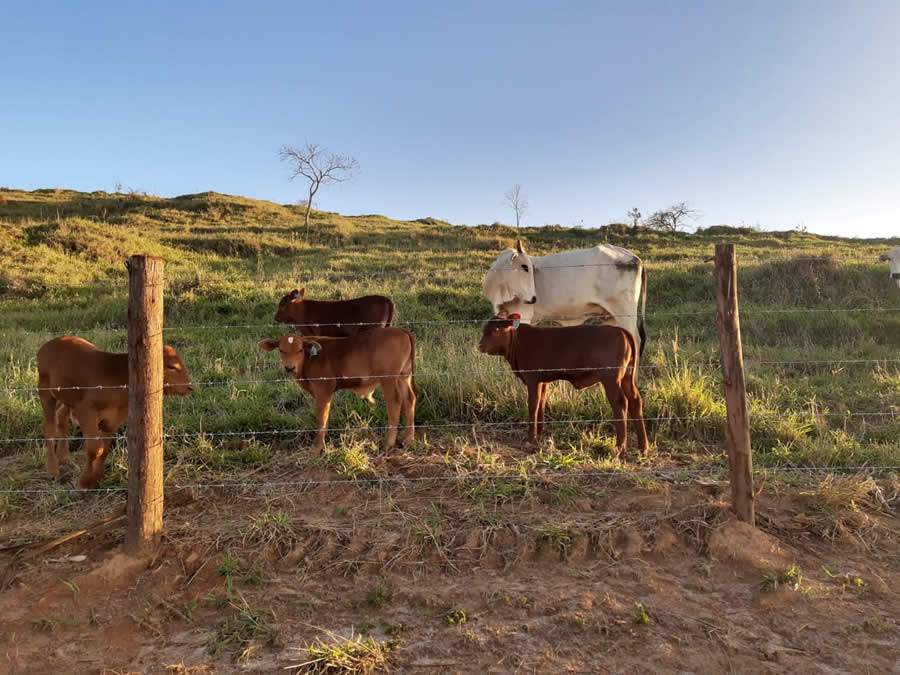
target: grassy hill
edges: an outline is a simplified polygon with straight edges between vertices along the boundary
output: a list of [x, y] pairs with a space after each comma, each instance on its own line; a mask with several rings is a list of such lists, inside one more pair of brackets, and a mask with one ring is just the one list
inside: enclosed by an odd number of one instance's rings
[[[167, 401], [167, 431], [191, 434], [307, 428], [313, 423], [311, 407], [293, 384], [284, 383], [273, 358], [256, 350], [256, 341], [283, 330], [270, 324], [279, 297], [296, 286], [306, 286], [310, 298], [346, 298], [369, 292], [393, 296], [402, 322], [412, 322], [419, 341], [419, 425], [459, 423], [458, 427], [422, 430], [422, 447], [447, 452], [490, 434], [515, 443], [525, 429], [473, 428], [466, 423], [523, 421], [526, 395], [502, 361], [475, 352], [480, 326], [491, 310], [479, 290], [483, 273], [499, 251], [513, 242], [515, 231], [503, 226], [462, 227], [428, 218], [402, 222], [378, 215], [350, 216], [315, 211], [309, 233], [295, 207], [213, 193], [172, 198], [59, 190], [0, 191], [0, 377], [8, 389], [0, 397], [0, 438], [40, 436], [41, 416], [33, 389], [36, 379], [35, 352], [45, 340], [60, 334], [78, 334], [107, 349], [125, 345], [126, 287], [125, 256], [141, 251], [166, 259], [166, 340], [179, 348], [199, 389], [191, 398]], [[641, 231], [633, 235], [623, 225], [589, 230], [551, 226], [522, 229], [530, 253], [541, 254], [608, 241], [635, 250], [648, 265], [648, 344], [641, 381], [658, 461], [721, 461], [724, 414], [713, 307], [711, 254], [716, 241], [738, 244], [743, 327], [756, 463], [900, 464], [900, 312], [867, 310], [900, 308], [900, 293], [876, 258], [894, 240], [854, 240], [801, 233], [713, 227], [691, 235]], [[291, 435], [236, 438], [192, 435], [166, 447], [170, 465], [197, 471], [224, 471], [266, 461], [278, 444], [298, 445]], [[609, 426], [561, 425], [556, 426], [543, 454], [557, 462], [594, 467], [612, 446]], [[333, 408], [331, 426], [363, 429], [333, 435], [332, 447], [369, 449], [379, 433], [364, 428], [384, 424], [384, 409], [342, 394]], [[577, 393], [559, 385], [547, 409], [550, 419], [594, 419], [610, 415], [601, 391]], [[20, 456], [22, 473], [39, 463], [37, 443], [0, 444], [0, 454]], [[107, 485], [123, 481], [121, 462], [108, 473]], [[769, 361], [824, 361], [771, 365]], [[876, 358], [880, 363], [845, 363]]]

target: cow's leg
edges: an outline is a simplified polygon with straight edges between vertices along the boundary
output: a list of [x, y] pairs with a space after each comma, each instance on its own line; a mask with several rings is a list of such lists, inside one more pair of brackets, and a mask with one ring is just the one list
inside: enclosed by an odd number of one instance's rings
[[57, 401], [50, 391], [45, 390], [49, 385], [49, 380], [42, 376], [39, 379], [39, 394], [43, 415], [43, 431], [47, 453], [46, 458], [45, 468], [53, 477], [58, 478], [60, 474], [59, 467], [59, 459], [57, 453], [57, 438], [61, 435], [58, 431], [56, 414], [57, 408]]
[[106, 439], [99, 438], [106, 435], [102, 432], [98, 416], [94, 411], [82, 408], [75, 411], [75, 415], [84, 436], [84, 444], [86, 456], [86, 463], [80, 479], [80, 486], [84, 489], [94, 489], [102, 478], [106, 452]]
[[610, 379], [603, 381], [605, 392], [608, 400], [611, 406], [616, 434], [616, 451], [617, 455], [621, 454], [627, 448], [627, 431], [626, 420], [628, 412], [628, 406], [627, 399], [618, 381]]
[[549, 383], [545, 382], [541, 382], [539, 385], [539, 393], [537, 429], [539, 435], [543, 435], [544, 425], [544, 419], [545, 407], [549, 392]]
[[629, 420], [636, 431], [638, 442], [639, 451], [643, 454], [648, 453], [649, 445], [646, 430], [643, 411], [642, 398], [635, 384], [627, 375], [623, 385], [624, 392], [628, 400], [628, 406]]
[[334, 391], [326, 391], [316, 392], [314, 395], [316, 407], [317, 433], [312, 449], [315, 452], [323, 452], [325, 448], [325, 440], [328, 424], [331, 403]]
[[538, 443], [540, 433], [538, 419], [540, 396], [540, 387], [541, 383], [534, 381], [527, 382], [528, 392], [528, 410], [529, 440], [533, 445]]
[[67, 464], [71, 462], [71, 458], [69, 448], [69, 437], [71, 434], [71, 408], [59, 402], [56, 409], [56, 426], [59, 440], [57, 441], [56, 450], [59, 465]]
[[401, 383], [396, 379], [384, 381], [382, 388], [386, 404], [388, 422], [385, 439], [383, 445], [383, 451], [391, 450], [396, 442], [402, 405], [405, 397], [403, 391], [401, 391]]
[[402, 382], [401, 391], [404, 395], [403, 410], [403, 415], [405, 426], [405, 430], [402, 441], [403, 446], [415, 442], [415, 419], [416, 395], [411, 376]]

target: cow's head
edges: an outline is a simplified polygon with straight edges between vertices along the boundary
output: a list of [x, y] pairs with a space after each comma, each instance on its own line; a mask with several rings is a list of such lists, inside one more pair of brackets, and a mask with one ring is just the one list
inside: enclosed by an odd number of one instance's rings
[[890, 277], [897, 282], [898, 287], [900, 287], [900, 247], [895, 247], [879, 257], [882, 262], [888, 262], [890, 267]]
[[536, 293], [533, 262], [531, 258], [525, 251], [521, 241], [517, 240], [515, 249], [508, 249], [500, 254], [486, 274], [483, 285], [485, 297], [492, 303], [494, 314], [498, 313], [503, 305], [516, 303], [532, 305], [538, 301]]
[[194, 390], [187, 370], [181, 358], [173, 346], [165, 345], [163, 352], [164, 378], [164, 394], [188, 395]]
[[321, 343], [313, 339], [297, 335], [286, 335], [277, 340], [271, 339], [263, 339], [257, 344], [262, 351], [273, 351], [278, 349], [284, 371], [299, 376], [303, 372], [303, 368], [306, 358], [315, 358], [322, 349]]
[[274, 319], [275, 323], [303, 323], [303, 300], [305, 292], [305, 287], [293, 290], [282, 297], [278, 305]]
[[520, 320], [518, 314], [512, 314], [508, 317], [494, 316], [485, 323], [481, 339], [478, 346], [479, 351], [486, 354], [500, 356], [506, 356], [509, 352], [513, 333], [516, 329]]

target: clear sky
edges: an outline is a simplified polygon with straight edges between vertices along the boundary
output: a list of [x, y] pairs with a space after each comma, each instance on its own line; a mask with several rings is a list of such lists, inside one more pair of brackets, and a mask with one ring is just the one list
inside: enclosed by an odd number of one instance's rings
[[316, 206], [346, 213], [380, 213], [399, 218], [435, 217], [468, 224], [512, 220], [502, 195], [518, 181], [532, 204], [526, 224], [602, 225], [637, 205], [645, 214], [683, 199], [703, 212], [699, 225], [742, 224], [782, 229], [803, 224], [812, 231], [850, 235], [900, 235], [900, 1], [534, 2], [530, 1], [378, 2], [45, 2], [7, 3], [0, 20], [0, 186], [112, 189], [115, 184], [163, 195], [213, 190], [294, 203], [303, 193], [276, 156], [280, 144], [314, 141], [356, 157], [361, 167], [351, 182], [322, 189]]

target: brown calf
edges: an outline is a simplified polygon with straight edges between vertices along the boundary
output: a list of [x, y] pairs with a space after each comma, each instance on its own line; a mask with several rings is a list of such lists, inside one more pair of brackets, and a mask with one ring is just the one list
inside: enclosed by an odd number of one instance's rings
[[[47, 451], [46, 470], [58, 478], [61, 464], [69, 461], [70, 417], [78, 424], [85, 439], [87, 461], [80, 479], [81, 488], [95, 488], [102, 476], [106, 456], [112, 439], [102, 437], [114, 435], [128, 416], [128, 354], [99, 351], [93, 344], [77, 336], [63, 336], [47, 342], [38, 350], [39, 393], [42, 404]], [[185, 395], [193, 391], [189, 376], [181, 359], [173, 347], [166, 345], [164, 349], [164, 393]]]
[[304, 300], [305, 289], [295, 289], [281, 298], [274, 318], [275, 322], [294, 325], [301, 334], [307, 336], [348, 337], [373, 328], [390, 326], [394, 318], [394, 305], [390, 298], [378, 295], [371, 295], [353, 299], [337, 301]]
[[517, 376], [528, 387], [530, 440], [536, 443], [543, 430], [544, 412], [549, 383], [560, 380], [568, 381], [578, 390], [601, 382], [611, 406], [615, 423], [618, 454], [627, 447], [626, 419], [630, 419], [637, 431], [639, 448], [642, 453], [647, 452], [648, 444], [643, 416], [642, 399], [635, 383], [635, 363], [637, 355], [633, 336], [627, 330], [612, 326], [581, 325], [568, 327], [536, 327], [519, 323], [513, 316], [507, 319], [495, 317], [485, 324], [479, 348], [482, 353], [504, 356]]
[[370, 399], [376, 387], [381, 387], [387, 406], [388, 428], [383, 447], [387, 451], [396, 443], [401, 409], [407, 426], [401, 444], [414, 441], [414, 422], [416, 391], [413, 380], [415, 369], [415, 340], [413, 334], [401, 329], [388, 327], [372, 329], [347, 338], [310, 337], [289, 335], [276, 340], [270, 339], [259, 341], [258, 346], [264, 351], [278, 350], [285, 371], [294, 375], [299, 386], [312, 395], [315, 401], [318, 431], [313, 447], [314, 451], [321, 452], [324, 448], [331, 402], [335, 392], [340, 389], [350, 389], [363, 398]]

